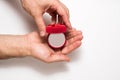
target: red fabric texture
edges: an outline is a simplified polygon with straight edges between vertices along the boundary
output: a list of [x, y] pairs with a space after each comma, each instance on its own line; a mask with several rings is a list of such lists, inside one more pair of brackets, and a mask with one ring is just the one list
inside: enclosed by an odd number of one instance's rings
[[46, 32], [50, 34], [51, 33], [65, 33], [66, 31], [66, 26], [61, 24], [51, 24], [53, 25], [48, 25], [46, 28]]

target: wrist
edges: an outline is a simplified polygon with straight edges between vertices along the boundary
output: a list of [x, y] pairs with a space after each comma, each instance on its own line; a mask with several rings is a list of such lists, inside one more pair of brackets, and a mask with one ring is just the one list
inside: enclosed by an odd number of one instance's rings
[[18, 50], [20, 55], [17, 57], [21, 56], [19, 57], [23, 57], [30, 56], [31, 52], [31, 50], [30, 43], [28, 39], [28, 35], [22, 35], [21, 38], [21, 42], [19, 43], [20, 47], [19, 45]]

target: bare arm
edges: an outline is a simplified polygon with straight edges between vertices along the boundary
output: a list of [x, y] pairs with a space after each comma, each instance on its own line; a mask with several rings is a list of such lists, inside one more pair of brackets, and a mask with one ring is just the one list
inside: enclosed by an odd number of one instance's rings
[[22, 57], [26, 56], [30, 54], [30, 50], [29, 49], [27, 40], [26, 36], [20, 35], [0, 35], [0, 59], [10, 58], [15, 57]]
[[68, 61], [70, 60], [68, 56], [67, 58], [67, 54], [71, 54], [70, 53], [81, 45], [81, 41], [83, 36], [82, 35], [81, 31], [78, 31], [74, 29], [71, 30], [66, 33], [67, 41], [67, 43], [64, 48], [59, 50], [55, 50], [51, 49], [47, 43], [46, 39], [42, 38], [41, 37], [37, 31], [29, 33], [30, 34], [24, 35], [0, 35], [0, 59], [12, 58], [17, 57], [23, 57], [30, 56], [48, 63], [53, 62], [64, 61]]

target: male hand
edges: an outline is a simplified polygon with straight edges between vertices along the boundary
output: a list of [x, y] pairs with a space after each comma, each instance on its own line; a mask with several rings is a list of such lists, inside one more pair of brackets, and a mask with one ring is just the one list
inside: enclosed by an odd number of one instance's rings
[[3, 59], [17, 57], [22, 57], [31, 56], [35, 58], [43, 61], [48, 63], [52, 62], [63, 61], [67, 61], [71, 60], [67, 57], [67, 54], [71, 54], [70, 53], [81, 45], [82, 35], [81, 31], [78, 31], [74, 29], [72, 29], [66, 32], [68, 33], [64, 34], [66, 35], [66, 39], [67, 39], [65, 47], [62, 49], [54, 50], [50, 47], [49, 46], [47, 43], [47, 42], [46, 38], [41, 37], [37, 31], [29, 33], [30, 34], [22, 35], [0, 35], [0, 59]]
[[48, 63], [53, 62], [64, 61], [68, 61], [70, 60], [68, 56], [67, 58], [67, 54], [71, 54], [70, 53], [81, 45], [81, 41], [83, 37], [81, 31], [78, 31], [74, 29], [70, 30], [66, 33], [67, 42], [64, 48], [63, 49], [55, 50], [51, 49], [47, 43], [47, 40], [40, 37], [38, 32], [33, 32], [29, 34], [28, 35], [28, 41], [31, 47], [30, 51], [31, 49], [31, 51], [30, 55], [38, 59]]
[[66, 28], [71, 28], [71, 24], [69, 20], [69, 12], [66, 6], [58, 0], [21, 0], [23, 7], [31, 16], [33, 16], [34, 19], [37, 25], [41, 36], [45, 36], [46, 32], [45, 34], [45, 28], [46, 26], [43, 19], [43, 14], [46, 12], [50, 14], [52, 18], [52, 24], [56, 23], [56, 17], [58, 14], [58, 23], [63, 24], [64, 24], [68, 27]]

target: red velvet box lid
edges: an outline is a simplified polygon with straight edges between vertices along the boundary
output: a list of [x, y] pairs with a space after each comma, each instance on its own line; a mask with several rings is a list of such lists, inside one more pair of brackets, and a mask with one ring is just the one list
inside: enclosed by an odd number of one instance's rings
[[46, 29], [46, 32], [49, 33], [65, 33], [66, 31], [66, 26], [61, 24], [51, 24], [53, 25], [48, 25]]

